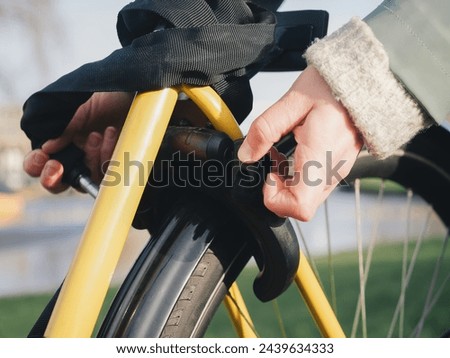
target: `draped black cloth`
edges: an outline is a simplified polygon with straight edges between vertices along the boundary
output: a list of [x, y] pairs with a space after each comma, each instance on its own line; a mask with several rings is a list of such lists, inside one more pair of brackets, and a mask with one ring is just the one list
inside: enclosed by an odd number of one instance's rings
[[[124, 7], [118, 14], [117, 31], [122, 47], [102, 60], [84, 65], [59, 79], [42, 90], [32, 95], [24, 104], [21, 126], [31, 141], [33, 148], [40, 147], [46, 140], [60, 136], [80, 105], [89, 99], [94, 92], [124, 91], [129, 92], [154, 90], [181, 84], [200, 85], [210, 85], [219, 93], [230, 108], [238, 121], [242, 121], [252, 109], [252, 94], [248, 80], [271, 59], [276, 52], [274, 37], [276, 19], [274, 13], [257, 5], [254, 1], [234, 0], [137, 0]], [[277, 7], [281, 1], [273, 1], [272, 6]]]

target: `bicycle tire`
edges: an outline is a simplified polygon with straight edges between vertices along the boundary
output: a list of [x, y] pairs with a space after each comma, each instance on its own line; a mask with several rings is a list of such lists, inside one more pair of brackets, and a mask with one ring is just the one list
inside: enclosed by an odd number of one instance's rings
[[[229, 236], [226, 241], [218, 228], [224, 228], [211, 214], [211, 206], [203, 204], [194, 208], [192, 203], [186, 203], [186, 207], [180, 208], [158, 235], [152, 239], [135, 264], [114, 301], [99, 333], [100, 337], [198, 337], [202, 336], [218, 306], [250, 257], [241, 228], [233, 233], [229, 231], [230, 227], [226, 225], [226, 236], [231, 233], [236, 235], [231, 241]], [[346, 180], [351, 181], [356, 178], [371, 177], [378, 177], [395, 181], [419, 194], [431, 204], [448, 229], [449, 222], [450, 174], [448, 156], [450, 143], [450, 133], [440, 127], [435, 127], [417, 136], [408, 147], [386, 160], [375, 160], [366, 153], [362, 153]], [[207, 244], [194, 240], [190, 232], [184, 226], [193, 217], [201, 218], [202, 225], [207, 225], [214, 234]], [[184, 263], [178, 272], [189, 273], [173, 281], [174, 277], [169, 267], [178, 265], [175, 253], [188, 250], [190, 255], [195, 252], [196, 256], [188, 264]], [[154, 283], [154, 276], [158, 278], [166, 287]], [[174, 225], [175, 216], [184, 225]]]
[[[225, 207], [220, 210], [205, 198], [193, 198], [189, 195], [185, 198], [181, 198], [173, 213], [169, 214], [169, 219], [159, 232], [154, 235], [142, 252], [119, 290], [98, 333], [98, 337], [182, 337], [201, 336], [206, 328], [210, 318], [232, 283], [251, 257], [246, 239], [247, 231], [234, 220], [231, 226]], [[201, 323], [191, 328], [193, 322]]]

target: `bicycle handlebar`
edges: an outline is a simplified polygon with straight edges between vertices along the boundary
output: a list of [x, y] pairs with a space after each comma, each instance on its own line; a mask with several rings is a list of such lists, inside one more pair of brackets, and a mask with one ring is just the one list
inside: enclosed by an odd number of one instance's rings
[[90, 178], [90, 171], [86, 166], [83, 161], [85, 155], [84, 151], [76, 146], [75, 144], [71, 143], [62, 150], [54, 154], [50, 155], [50, 158], [58, 161], [62, 164], [64, 168], [62, 182], [68, 184], [77, 189], [82, 189], [93, 197], [97, 196], [99, 188]]
[[[133, 224], [138, 229], [146, 228], [151, 232], [158, 229], [159, 224], [165, 221], [166, 211], [185, 193], [200, 192], [206, 195], [218, 205], [224, 206], [235, 215], [237, 220], [245, 224], [252, 235], [253, 253], [260, 270], [254, 284], [254, 290], [257, 297], [263, 301], [271, 300], [283, 292], [292, 282], [299, 263], [299, 247], [294, 230], [287, 219], [278, 217], [264, 206], [262, 194], [262, 187], [271, 165], [271, 159], [266, 155], [259, 163], [245, 164], [239, 161], [236, 153], [242, 140], [232, 141], [224, 133], [204, 128], [170, 126], [167, 131], [150, 179]], [[295, 147], [294, 139], [291, 135], [284, 138], [277, 146], [285, 155], [289, 155]], [[170, 165], [169, 171], [163, 163]]]
[[[295, 233], [288, 220], [280, 218], [264, 207], [262, 195], [262, 187], [266, 175], [270, 172], [272, 163], [270, 157], [266, 155], [258, 162], [251, 164], [244, 164], [237, 159], [237, 152], [243, 140], [231, 141], [225, 134], [212, 130], [194, 127], [176, 127], [172, 126], [167, 129], [165, 137], [160, 150], [159, 161], [176, 153], [180, 153], [188, 158], [190, 154], [195, 153], [195, 161], [222, 163], [224, 169], [223, 176], [231, 179], [232, 186], [209, 187], [204, 183], [209, 181], [201, 174], [202, 181], [200, 190], [227, 206], [247, 225], [256, 243], [254, 255], [260, 271], [254, 282], [254, 290], [257, 297], [263, 301], [268, 301], [278, 296], [289, 286], [293, 279], [299, 263], [299, 248]], [[67, 148], [50, 157], [61, 162], [64, 167], [63, 181], [78, 189], [83, 189], [95, 198], [98, 192], [98, 187], [89, 177], [89, 169], [83, 164], [84, 152], [74, 144], [70, 144]], [[275, 146], [280, 153], [289, 156], [294, 150], [296, 144], [293, 134], [288, 134], [279, 141]], [[133, 226], [140, 228], [146, 227], [146, 222], [152, 219], [137, 213]], [[144, 205], [159, 206], [158, 201], [148, 203], [143, 199]], [[174, 170], [178, 175], [182, 175], [180, 171]], [[154, 212], [146, 209], [145, 213]], [[156, 164], [154, 170], [159, 171]], [[171, 165], [178, 165], [173, 161]], [[187, 178], [178, 178], [182, 181]], [[234, 162], [230, 167], [229, 162]]]

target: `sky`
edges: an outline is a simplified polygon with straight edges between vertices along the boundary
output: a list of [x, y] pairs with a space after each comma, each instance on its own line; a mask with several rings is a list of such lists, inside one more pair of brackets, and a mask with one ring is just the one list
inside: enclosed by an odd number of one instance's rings
[[[15, 21], [9, 21], [9, 26], [0, 24], [0, 69], [3, 73], [13, 84], [11, 91], [0, 93], [0, 105], [12, 103], [21, 104], [33, 93], [65, 74], [77, 68], [83, 64], [104, 58], [120, 46], [116, 34], [115, 25], [118, 11], [130, 1], [126, 0], [57, 0], [56, 5], [57, 16], [55, 20], [56, 32], [45, 39], [44, 43], [46, 56], [48, 61], [48, 69], [45, 73], [41, 73], [35, 63], [34, 55], [29, 44], [26, 33], [18, 31], [17, 27], [11, 25]], [[285, 11], [307, 9], [318, 9], [327, 10], [330, 14], [329, 32], [333, 31], [349, 20], [353, 16], [364, 17], [382, 1], [378, 0], [286, 0], [280, 10]], [[274, 74], [262, 74], [255, 77], [252, 81], [252, 85], [255, 99], [254, 110], [249, 117], [250, 121], [259, 113], [281, 96], [295, 79], [298, 74], [289, 72]]]

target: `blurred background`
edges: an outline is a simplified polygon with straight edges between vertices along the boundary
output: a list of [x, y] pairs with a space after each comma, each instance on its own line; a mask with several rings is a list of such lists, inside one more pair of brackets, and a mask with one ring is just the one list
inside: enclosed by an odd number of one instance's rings
[[[29, 142], [19, 127], [23, 104], [29, 96], [65, 74], [86, 63], [104, 58], [120, 46], [115, 29], [117, 13], [129, 0], [14, 0], [0, 0], [0, 337], [11, 336], [24, 336], [41, 308], [48, 300], [48, 295], [38, 296], [38, 303], [29, 304], [28, 297], [54, 291], [60, 284], [67, 270], [93, 203], [91, 198], [71, 190], [59, 195], [51, 195], [41, 188], [37, 179], [28, 178], [22, 170], [23, 157], [30, 149]], [[327, 248], [327, 234], [331, 231], [332, 246], [340, 250], [353, 249], [356, 245], [355, 233], [348, 235], [347, 228], [355, 228], [354, 217], [348, 214], [354, 211], [354, 202], [343, 190], [334, 195], [326, 210], [333, 214], [333, 221], [323, 226], [324, 209], [320, 209], [312, 222], [307, 224], [295, 223], [297, 229], [313, 238], [308, 249], [314, 254], [322, 254]], [[334, 31], [354, 16], [364, 17], [379, 4], [382, 0], [286, 0], [280, 10], [322, 9], [330, 13], [329, 33]], [[299, 73], [288, 72], [284, 73], [261, 73], [251, 80], [255, 99], [254, 109], [242, 126], [244, 133], [254, 118], [279, 98], [291, 85]], [[114, 280], [119, 282], [148, 238], [145, 233], [132, 230]], [[386, 239], [404, 237], [404, 226], [399, 229], [394, 225], [402, 214], [394, 203], [400, 199], [394, 195], [385, 200], [391, 200], [388, 211], [383, 211], [384, 229], [379, 235]], [[377, 216], [368, 204], [363, 210], [363, 215], [369, 218]], [[412, 213], [418, 217], [423, 217], [423, 210]], [[377, 198], [373, 194], [368, 200], [370, 205]], [[24, 318], [17, 330], [12, 326], [19, 325], [19, 316]], [[422, 204], [414, 201], [414, 208], [421, 208]], [[363, 231], [371, 230], [368, 225]], [[357, 269], [351, 269], [356, 275]]]
[[[89, 197], [71, 191], [58, 195], [51, 195], [41, 189], [37, 179], [30, 178], [22, 170], [23, 158], [30, 148], [28, 140], [19, 128], [22, 105], [31, 94], [85, 63], [104, 58], [120, 46], [115, 29], [117, 13], [129, 1], [121, 0], [72, 1], [68, 0], [0, 0], [0, 296], [8, 296], [33, 292], [44, 292], [55, 289], [63, 278], [93, 202]], [[287, 0], [280, 10], [323, 9], [330, 11], [330, 32], [337, 28], [352, 16], [364, 16], [378, 4], [378, 0], [364, 1], [350, 0], [338, 1]], [[284, 93], [298, 74], [294, 73], [266, 74], [257, 75], [252, 82], [255, 97], [254, 110], [243, 126], [245, 130], [255, 116], [266, 108]], [[136, 250], [145, 242], [144, 233], [133, 232], [118, 277], [128, 267]]]

